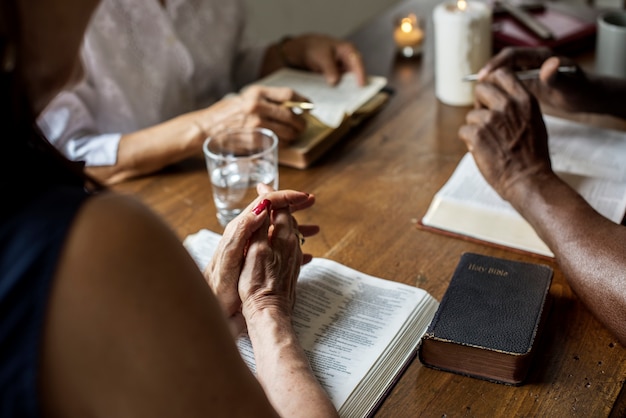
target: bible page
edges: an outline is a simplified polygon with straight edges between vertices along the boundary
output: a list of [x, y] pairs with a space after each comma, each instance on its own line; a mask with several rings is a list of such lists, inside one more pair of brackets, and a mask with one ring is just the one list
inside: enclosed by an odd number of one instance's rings
[[[555, 173], [581, 195], [599, 213], [616, 223], [621, 223], [626, 209], [626, 165], [621, 163], [626, 156], [626, 132], [606, 130], [549, 116], [544, 116], [549, 138], [550, 159]], [[467, 153], [461, 160], [449, 180], [436, 194], [422, 221], [424, 225], [437, 228], [502, 245], [549, 256], [553, 254], [532, 228], [486, 181], [478, 169], [471, 154]]]
[[604, 129], [549, 116], [544, 116], [549, 137], [550, 155], [554, 171], [583, 197], [594, 209], [607, 218], [618, 224], [622, 221], [626, 207], [626, 166], [623, 162], [626, 157], [626, 132]]
[[471, 154], [466, 153], [447, 182], [435, 195], [427, 212], [421, 220], [424, 225], [433, 227], [481, 240], [488, 241], [496, 244], [533, 252], [551, 257], [553, 254], [526, 220], [488, 184], [480, 172]]
[[[297, 284], [297, 298], [293, 320], [295, 330], [310, 362], [313, 372], [329, 395], [336, 408], [340, 409], [357, 386], [368, 373], [413, 312], [430, 297], [424, 290], [399, 283], [374, 278], [327, 259], [315, 258], [312, 262], [304, 266]], [[254, 359], [249, 339], [242, 337], [237, 344], [250, 369], [254, 370]], [[422, 334], [429, 322], [425, 322]]]
[[[303, 266], [297, 285], [297, 299], [293, 318], [294, 328], [311, 364], [314, 373], [331, 398], [338, 410], [374, 365], [380, 366], [381, 354], [387, 352], [390, 342], [398, 339], [398, 331], [411, 327], [406, 324], [424, 309], [426, 313], [420, 318], [418, 335], [411, 335], [411, 349], [415, 346], [423, 334], [437, 306], [436, 301], [423, 289], [370, 276], [329, 260], [314, 257], [312, 262]], [[220, 239], [220, 235], [204, 229], [187, 237], [183, 243], [201, 269], [205, 268]], [[249, 338], [242, 336], [237, 343], [243, 359], [254, 372], [254, 357]]]
[[550, 155], [553, 167], [556, 172], [562, 172], [591, 177], [598, 177], [621, 182], [626, 180], [626, 164], [622, 164], [626, 156], [626, 132], [603, 129], [550, 116], [544, 114], [544, 119], [549, 137]]

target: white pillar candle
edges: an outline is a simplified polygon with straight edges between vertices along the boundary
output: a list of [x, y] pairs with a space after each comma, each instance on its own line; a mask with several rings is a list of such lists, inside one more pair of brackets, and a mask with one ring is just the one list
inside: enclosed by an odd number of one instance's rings
[[433, 13], [435, 44], [435, 90], [437, 98], [446, 104], [458, 106], [465, 106], [473, 103], [473, 91], [475, 83], [461, 80], [464, 76], [478, 72], [491, 56], [492, 50], [491, 9], [487, 4], [473, 1], [467, 2], [460, 0], [457, 2], [448, 2], [440, 4], [436, 7]]

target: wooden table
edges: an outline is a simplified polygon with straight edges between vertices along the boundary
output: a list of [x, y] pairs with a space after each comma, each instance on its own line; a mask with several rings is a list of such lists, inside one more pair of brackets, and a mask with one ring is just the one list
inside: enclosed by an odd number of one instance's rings
[[[434, 0], [405, 1], [355, 33], [351, 38], [361, 49], [370, 72], [388, 76], [396, 94], [380, 113], [352, 132], [308, 171], [280, 168], [280, 186], [315, 193], [318, 203], [311, 209], [297, 216], [300, 223], [316, 223], [322, 226], [321, 234], [307, 240], [304, 249], [316, 256], [329, 258], [369, 274], [422, 287], [440, 300], [461, 254], [468, 251], [530, 262], [544, 261], [536, 258], [420, 230], [416, 226], [435, 193], [445, 182], [466, 150], [456, 135], [468, 108], [447, 107], [436, 100], [434, 93], [431, 12]], [[378, 417], [426, 416], [431, 417], [545, 416], [549, 417], [626, 415], [622, 393], [626, 372], [626, 351], [575, 296], [555, 263], [550, 263], [556, 270], [551, 292], [555, 302], [527, 383], [520, 387], [511, 387], [429, 369], [414, 360], [377, 412]], [[135, 194], [165, 218], [181, 238], [204, 227], [221, 233], [211, 196], [211, 188], [202, 156], [197, 157], [149, 177], [132, 181], [115, 187], [118, 191]], [[409, 9], [428, 19], [426, 44], [423, 57], [412, 60], [396, 59], [392, 41], [393, 18]]]

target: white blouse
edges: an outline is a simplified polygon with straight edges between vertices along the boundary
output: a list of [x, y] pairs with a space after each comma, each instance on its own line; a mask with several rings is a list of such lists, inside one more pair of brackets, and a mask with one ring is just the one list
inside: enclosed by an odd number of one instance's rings
[[39, 126], [50, 141], [70, 159], [85, 161], [87, 165], [112, 165], [116, 163], [118, 146], [121, 135], [154, 125], [181, 114], [211, 105], [225, 95], [251, 82], [258, 76], [264, 48], [247, 46], [243, 40], [245, 10], [241, 0], [167, 0], [165, 9], [157, 0], [142, 1], [130, 0], [104, 0], [97, 9], [87, 30], [81, 52], [85, 75], [84, 80], [70, 90], [63, 91], [52, 101], [39, 118]]

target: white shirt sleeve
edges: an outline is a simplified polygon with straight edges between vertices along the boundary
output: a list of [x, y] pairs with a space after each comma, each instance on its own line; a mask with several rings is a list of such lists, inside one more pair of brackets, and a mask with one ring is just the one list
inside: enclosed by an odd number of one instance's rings
[[139, 2], [132, 0], [103, 0], [97, 9], [86, 32], [81, 55], [86, 78], [81, 83], [57, 96], [42, 113], [38, 121], [40, 128], [54, 146], [70, 159], [84, 161], [87, 166], [116, 165], [120, 139], [124, 135], [158, 124], [184, 113], [212, 105], [226, 94], [237, 90], [258, 78], [265, 47], [252, 45], [244, 39], [245, 17], [243, 1], [203, 0], [181, 0], [168, 2], [165, 9], [157, 1]]
[[102, 134], [97, 131], [95, 121], [89, 110], [88, 97], [81, 98], [80, 89], [61, 92], [47, 107], [38, 119], [38, 125], [48, 140], [70, 160], [84, 161], [87, 166], [101, 166], [116, 165], [119, 142], [122, 135], [118, 133], [108, 133]]

